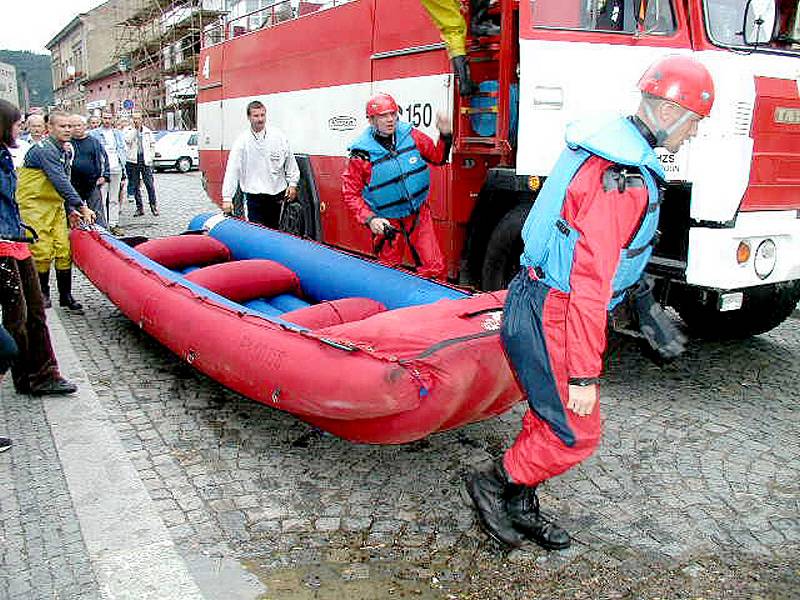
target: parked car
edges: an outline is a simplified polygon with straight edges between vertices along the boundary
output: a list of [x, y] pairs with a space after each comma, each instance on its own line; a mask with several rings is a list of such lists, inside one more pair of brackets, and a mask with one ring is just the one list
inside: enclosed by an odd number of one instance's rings
[[171, 131], [156, 141], [153, 167], [157, 171], [169, 169], [175, 169], [183, 173], [198, 168], [199, 161], [198, 144], [198, 136], [196, 131]]

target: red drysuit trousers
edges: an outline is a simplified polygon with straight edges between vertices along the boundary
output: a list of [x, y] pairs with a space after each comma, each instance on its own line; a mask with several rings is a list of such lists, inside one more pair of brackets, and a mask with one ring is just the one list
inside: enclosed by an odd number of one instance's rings
[[507, 355], [520, 385], [527, 396], [530, 408], [524, 416], [522, 429], [513, 445], [504, 455], [504, 467], [515, 483], [532, 486], [561, 473], [589, 457], [595, 451], [601, 436], [601, 415], [598, 401], [592, 413], [586, 416], [579, 416], [567, 409], [568, 388], [566, 324], [569, 296], [530, 278], [526, 269], [522, 269], [512, 282], [505, 303], [501, 336]]
[[[411, 230], [409, 238], [420, 259], [421, 263], [417, 268], [417, 274], [424, 277], [440, 279], [445, 279], [446, 273], [444, 259], [434, 231], [430, 207], [425, 203], [420, 207], [419, 216], [413, 215], [399, 219], [389, 219], [392, 226], [400, 230], [402, 225], [407, 232]], [[393, 242], [385, 241], [380, 249], [379, 260], [391, 266], [398, 266], [402, 264], [406, 242], [405, 237], [402, 232], [397, 234]]]

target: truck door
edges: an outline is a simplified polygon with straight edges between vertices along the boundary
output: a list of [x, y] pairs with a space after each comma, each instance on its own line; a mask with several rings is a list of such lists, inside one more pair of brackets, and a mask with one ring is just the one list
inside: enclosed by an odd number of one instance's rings
[[635, 110], [639, 96], [636, 84], [645, 68], [662, 55], [691, 48], [683, 2], [671, 0], [591, 0], [581, 3], [557, 0], [520, 1], [520, 111], [517, 168], [519, 174], [547, 175], [563, 147], [564, 131], [568, 122], [600, 113], [629, 113]]

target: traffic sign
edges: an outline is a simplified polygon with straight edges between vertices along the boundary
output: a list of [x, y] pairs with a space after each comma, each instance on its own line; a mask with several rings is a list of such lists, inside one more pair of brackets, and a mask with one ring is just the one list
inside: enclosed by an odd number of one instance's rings
[[134, 107], [134, 101], [130, 99], [125, 99], [123, 102], [123, 108], [126, 110], [132, 110]]

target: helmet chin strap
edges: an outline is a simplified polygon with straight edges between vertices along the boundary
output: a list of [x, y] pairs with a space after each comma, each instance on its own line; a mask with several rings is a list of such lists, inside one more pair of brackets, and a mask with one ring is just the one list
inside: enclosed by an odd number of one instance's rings
[[655, 129], [654, 133], [657, 145], [662, 146], [665, 141], [675, 132], [679, 129], [691, 118], [692, 112], [686, 109], [682, 109], [684, 113], [672, 124], [665, 128], [659, 128], [657, 119], [654, 112], [651, 101], [644, 101], [644, 107], [645, 115], [650, 122], [650, 125]]

